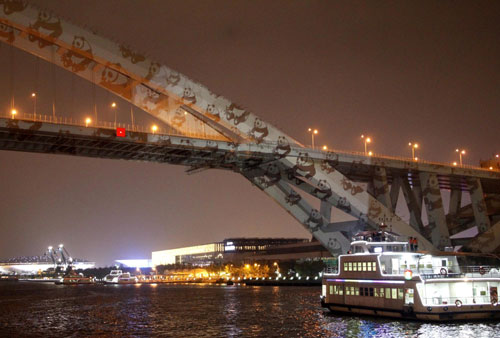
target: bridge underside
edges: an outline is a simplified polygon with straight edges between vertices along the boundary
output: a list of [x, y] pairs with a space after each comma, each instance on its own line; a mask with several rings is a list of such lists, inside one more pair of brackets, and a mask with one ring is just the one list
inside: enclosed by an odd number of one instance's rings
[[[211, 168], [227, 169], [238, 172], [267, 194], [296, 219], [334, 254], [347, 251], [352, 234], [359, 231], [384, 228], [397, 233], [419, 238], [420, 246], [428, 250], [441, 250], [449, 246], [462, 246], [462, 250], [478, 252], [499, 252], [500, 222], [500, 180], [488, 172], [478, 172], [473, 177], [455, 168], [439, 167], [414, 169], [399, 161], [380, 158], [366, 158], [350, 154], [309, 151], [303, 148], [283, 147], [278, 144], [272, 145], [239, 144], [228, 142], [129, 131], [125, 137], [118, 137], [113, 129], [0, 118], [0, 150], [6, 150], [157, 162], [188, 166], [187, 172], [192, 173]], [[332, 208], [336, 208], [354, 217], [354, 221], [336, 222], [332, 220]], [[404, 203], [409, 214], [409, 221], [405, 222], [395, 213], [398, 203]], [[446, 215], [441, 190], [449, 191], [449, 207]], [[318, 205], [314, 207], [304, 198], [306, 194], [316, 198]], [[455, 239], [449, 237], [464, 232], [465, 236]], [[463, 206], [462, 196], [472, 201]]]

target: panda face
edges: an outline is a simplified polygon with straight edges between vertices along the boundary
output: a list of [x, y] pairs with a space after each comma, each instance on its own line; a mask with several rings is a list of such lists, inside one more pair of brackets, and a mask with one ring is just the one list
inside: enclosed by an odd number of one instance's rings
[[265, 128], [265, 124], [261, 119], [257, 118], [256, 118], [254, 122], [255, 129], [256, 128], [258, 129]]
[[192, 89], [189, 87], [187, 87], [185, 88], [183, 93], [184, 97], [192, 97], [193, 95]]
[[213, 104], [209, 104], [207, 107], [207, 112], [211, 114], [214, 114], [215, 110], [215, 105]]
[[328, 182], [325, 180], [320, 180], [318, 183], [318, 185], [320, 189], [320, 190], [324, 191], [326, 190], [330, 190], [330, 186]]
[[89, 50], [91, 49], [89, 44], [87, 40], [83, 37], [77, 36], [76, 35], [73, 41], [73, 46], [76, 48], [83, 50]]
[[270, 164], [269, 164], [266, 171], [268, 174], [275, 175], [279, 174], [279, 169], [277, 165], [273, 163], [272, 163]]

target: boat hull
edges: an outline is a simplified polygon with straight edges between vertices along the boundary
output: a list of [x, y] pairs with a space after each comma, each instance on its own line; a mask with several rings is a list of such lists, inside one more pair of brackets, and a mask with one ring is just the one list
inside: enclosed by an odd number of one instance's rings
[[405, 307], [402, 309], [383, 309], [366, 306], [337, 304], [330, 304], [322, 302], [322, 307], [329, 309], [332, 313], [347, 314], [352, 314], [394, 318], [402, 319], [415, 320], [444, 322], [449, 321], [472, 320], [496, 320], [500, 319], [500, 308], [497, 306], [487, 305], [463, 306], [459, 309], [440, 307], [435, 307], [430, 310], [426, 309], [421, 309], [410, 307]]

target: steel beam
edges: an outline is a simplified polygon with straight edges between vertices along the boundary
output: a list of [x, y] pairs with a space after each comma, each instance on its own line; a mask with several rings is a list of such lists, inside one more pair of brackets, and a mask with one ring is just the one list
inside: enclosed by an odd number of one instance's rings
[[485, 202], [484, 195], [481, 183], [479, 179], [475, 178], [468, 178], [466, 179], [470, 192], [471, 202], [475, 220], [479, 234], [483, 233], [490, 228], [490, 220], [487, 211], [487, 207]]
[[437, 175], [431, 173], [421, 172], [419, 173], [421, 186], [429, 222], [428, 226], [427, 226], [431, 233], [431, 241], [437, 248], [442, 249], [447, 246], [451, 245], [450, 237], [444, 211]]

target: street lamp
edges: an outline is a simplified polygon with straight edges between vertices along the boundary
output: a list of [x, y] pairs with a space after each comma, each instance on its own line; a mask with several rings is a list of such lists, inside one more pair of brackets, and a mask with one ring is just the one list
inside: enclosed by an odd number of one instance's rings
[[325, 151], [328, 149], [326, 145], [325, 145], [321, 148]]
[[462, 156], [466, 154], [466, 151], [464, 150], [459, 150], [457, 147], [456, 151], [459, 155], [459, 162], [461, 167], [463, 165], [462, 160]]
[[86, 127], [88, 127], [88, 125], [92, 122], [91, 118], [87, 117], [85, 121]]
[[407, 144], [411, 147], [412, 153], [412, 159], [415, 160], [416, 160], [415, 154], [415, 150], [420, 146], [416, 143], [412, 143], [410, 142]]
[[116, 128], [117, 117], [117, 113], [115, 108], [117, 107], [117, 104], [114, 102], [111, 103], [111, 108], [114, 109], [114, 125]]
[[11, 109], [12, 120], [13, 118], [14, 120], [16, 113], [17, 115], [17, 110], [15, 109]]
[[368, 152], [367, 149], [367, 143], [371, 143], [371, 138], [367, 136], [365, 138], [365, 135], [361, 135], [361, 140], [362, 138], [364, 142], [364, 146], [365, 154], [369, 153]]
[[153, 125], [151, 129], [152, 129], [153, 134], [155, 134], [155, 133], [158, 129], [157, 125]]
[[308, 128], [308, 132], [312, 133], [311, 134], [312, 142], [312, 149], [316, 148], [315, 147], [314, 142], [314, 135], [317, 135], [318, 134], [318, 130], [316, 129]]
[[35, 92], [34, 91], [31, 95], [31, 99], [32, 97], [34, 101], [33, 111], [34, 115], [34, 120], [36, 120], [36, 108], [37, 100], [37, 96]]

